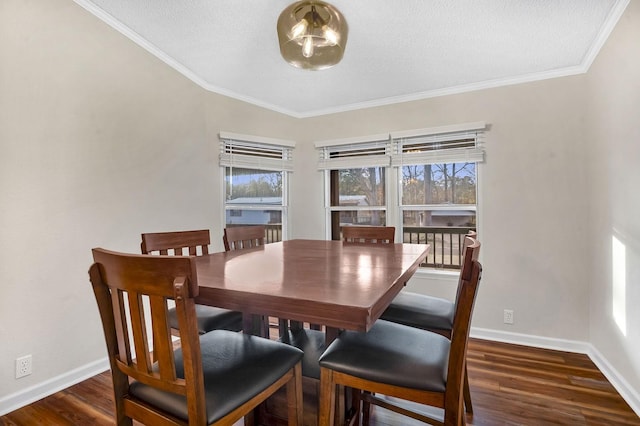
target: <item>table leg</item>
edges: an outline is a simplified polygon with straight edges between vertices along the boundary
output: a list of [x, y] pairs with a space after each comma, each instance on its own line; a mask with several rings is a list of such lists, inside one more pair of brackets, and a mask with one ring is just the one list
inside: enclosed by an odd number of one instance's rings
[[263, 316], [251, 314], [252, 313], [243, 312], [243, 329], [244, 333], [264, 337], [268, 337], [268, 327], [265, 331], [265, 320]]

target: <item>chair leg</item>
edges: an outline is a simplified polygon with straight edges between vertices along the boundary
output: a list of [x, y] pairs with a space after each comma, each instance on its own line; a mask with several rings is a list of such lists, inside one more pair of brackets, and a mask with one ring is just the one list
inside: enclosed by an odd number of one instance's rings
[[466, 424], [466, 418], [464, 411], [464, 402], [462, 397], [456, 403], [456, 405], [447, 406], [447, 404], [445, 401], [444, 414], [444, 420], [443, 424], [449, 426], [447, 425], [456, 426], [462, 426]]
[[352, 396], [352, 408], [351, 406], [352, 417], [350, 425], [355, 426], [360, 426], [361, 412], [361, 408], [362, 400], [361, 395], [362, 391], [354, 388], [350, 388]]
[[333, 426], [334, 424], [336, 393], [336, 386], [333, 382], [332, 371], [327, 369], [321, 368], [320, 388], [320, 392], [318, 414], [318, 426]]
[[303, 426], [303, 400], [302, 377], [302, 371], [300, 362], [294, 368], [294, 374], [292, 379], [287, 383], [286, 387], [288, 406], [288, 426]]
[[473, 414], [473, 410], [470, 391], [469, 384], [467, 369], [466, 363], [465, 362], [464, 372], [464, 376], [463, 393], [465, 408], [466, 413], [471, 414]]
[[336, 386], [336, 391], [335, 416], [335, 424], [340, 425], [345, 424], [346, 402], [346, 387], [343, 385]]
[[[362, 399], [362, 425], [365, 426], [369, 426], [371, 408], [371, 404], [366, 399]], [[364, 391], [364, 394], [370, 395], [371, 393], [367, 391]]]

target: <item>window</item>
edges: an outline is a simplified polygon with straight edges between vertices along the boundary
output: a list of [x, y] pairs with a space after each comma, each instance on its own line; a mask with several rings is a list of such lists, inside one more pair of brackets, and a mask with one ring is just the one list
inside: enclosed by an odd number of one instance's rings
[[341, 227], [347, 225], [366, 225], [385, 226], [388, 201], [386, 186], [387, 165], [389, 165], [390, 141], [388, 135], [377, 135], [355, 140], [329, 141], [315, 145], [321, 149], [320, 167], [325, 170], [328, 181], [327, 207], [329, 216], [328, 221], [332, 239], [341, 240]]
[[345, 225], [363, 225], [386, 226], [386, 220], [385, 169], [381, 167], [372, 167], [368, 168], [359, 168], [335, 170], [331, 171], [331, 209], [332, 239], [341, 240], [341, 227]]
[[342, 225], [383, 225], [396, 227], [396, 241], [432, 244], [429, 256], [422, 266], [446, 269], [459, 269], [462, 244], [465, 233], [477, 228], [477, 163], [483, 161], [484, 151], [480, 145], [485, 123], [470, 123], [465, 125], [416, 130], [362, 138], [320, 142], [315, 143], [320, 152], [319, 168], [326, 171], [326, 202], [332, 239], [339, 239]]
[[288, 187], [288, 176], [292, 169], [292, 156], [294, 142], [220, 132], [221, 143], [220, 166], [224, 168], [225, 227], [253, 225], [265, 225], [267, 242], [274, 242], [286, 239], [287, 231]]
[[398, 169], [400, 225], [404, 242], [430, 243], [432, 248], [427, 259], [425, 266], [448, 269], [459, 269], [464, 235], [470, 230], [477, 230], [477, 163], [483, 160], [480, 136], [485, 124], [481, 123], [480, 128], [464, 129], [447, 127], [435, 129], [427, 129], [391, 134], [394, 146], [394, 155], [391, 163]]

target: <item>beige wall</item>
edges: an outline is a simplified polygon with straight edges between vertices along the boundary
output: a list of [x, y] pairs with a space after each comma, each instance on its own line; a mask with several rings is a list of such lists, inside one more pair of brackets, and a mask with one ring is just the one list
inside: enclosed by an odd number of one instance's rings
[[[105, 356], [104, 341], [87, 273], [91, 260], [90, 248], [98, 246], [137, 253], [141, 231], [209, 228], [216, 243], [220, 240], [220, 186], [217, 162], [217, 134], [220, 130], [281, 136], [293, 119], [204, 91], [70, 0], [25, 1], [3, 0], [0, 5], [0, 308], [0, 398], [43, 383]], [[25, 354], [33, 354], [33, 375], [18, 380], [14, 379], [14, 359]]]
[[[588, 275], [591, 286], [589, 319], [590, 341], [623, 376], [630, 386], [640, 392], [640, 161], [640, 1], [631, 1], [625, 13], [588, 73], [588, 98], [587, 137], [585, 142], [589, 147], [589, 227], [591, 256], [588, 265]], [[624, 285], [619, 304], [614, 303], [613, 264], [620, 265], [620, 257], [612, 261], [612, 237], [625, 246], [624, 269], [617, 268], [624, 278]], [[626, 331], [614, 319], [614, 310], [625, 317]]]
[[[482, 257], [485, 269], [473, 324], [477, 327], [566, 339], [587, 340], [588, 298], [583, 254], [575, 250], [575, 243], [585, 245], [587, 214], [585, 208], [587, 189], [584, 183], [587, 176], [583, 146], [583, 107], [584, 75], [475, 92], [303, 120], [299, 125], [299, 141], [309, 134], [318, 140], [485, 120], [492, 127], [486, 134], [486, 162], [480, 166], [481, 186], [480, 238], [483, 244]], [[293, 218], [296, 234], [323, 239], [322, 176], [313, 168], [314, 150], [306, 144], [295, 149], [306, 157], [304, 167], [297, 167], [293, 199], [296, 212]], [[513, 326], [503, 325], [502, 318], [504, 308], [514, 309], [516, 321]], [[431, 291], [430, 280], [413, 279], [411, 285], [420, 291]], [[449, 285], [454, 291], [455, 281]]]
[[[609, 82], [610, 62], [617, 70], [632, 40], [637, 40], [638, 12], [627, 13], [593, 73], [359, 111], [299, 120], [204, 91], [69, 0], [34, 1], [6, 0], [0, 3], [0, 248], [0, 375], [0, 409], [3, 399], [105, 357], [99, 320], [87, 277], [91, 246], [137, 252], [139, 233], [157, 230], [209, 228], [219, 250], [216, 230], [222, 225], [221, 178], [217, 163], [217, 134], [220, 130], [296, 140], [291, 213], [293, 237], [324, 238], [322, 175], [318, 170], [312, 141], [482, 120], [492, 124], [486, 139], [486, 161], [481, 167], [481, 235], [485, 270], [473, 327], [569, 340], [592, 341], [637, 390], [639, 365], [614, 351], [638, 349], [639, 337], [612, 338], [606, 296], [610, 274], [593, 265], [609, 255], [604, 244], [609, 224], [622, 224], [631, 242], [639, 240], [637, 226], [624, 204], [640, 180], [632, 165], [637, 146], [627, 146], [639, 136], [632, 120], [638, 109], [636, 65], [622, 72], [622, 81]], [[34, 375], [15, 381], [14, 358], [33, 353]], [[418, 291], [443, 290], [443, 283], [419, 277], [409, 284]], [[628, 196], [613, 185], [620, 165], [629, 177]], [[621, 151], [603, 167], [590, 157], [605, 159], [611, 144]], [[502, 309], [514, 309], [516, 324], [502, 325]], [[632, 301], [637, 301], [637, 249], [635, 275]], [[625, 93], [625, 86], [636, 84], [635, 99]], [[587, 110], [586, 103], [597, 104], [603, 96], [607, 104]], [[610, 212], [601, 198], [614, 203]], [[593, 247], [587, 255], [581, 247]], [[593, 123], [602, 120], [602, 129]]]

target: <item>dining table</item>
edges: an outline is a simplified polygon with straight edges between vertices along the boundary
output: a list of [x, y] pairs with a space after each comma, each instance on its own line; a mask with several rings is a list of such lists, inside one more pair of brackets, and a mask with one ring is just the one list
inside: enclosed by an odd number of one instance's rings
[[429, 244], [368, 244], [326, 240], [292, 239], [247, 249], [197, 256], [196, 264], [199, 293], [195, 303], [220, 307], [243, 312], [244, 332], [257, 333], [254, 318], [258, 316], [268, 316], [325, 326], [327, 343], [331, 342], [341, 330], [368, 331], [426, 258], [429, 248]]
[[[291, 321], [324, 326], [327, 347], [342, 330], [368, 331], [425, 260], [429, 250], [429, 244], [394, 244], [356, 243], [328, 240], [293, 239], [246, 249], [210, 254], [196, 257], [196, 268], [199, 292], [195, 303], [220, 307], [243, 312], [243, 332], [269, 336], [265, 318], [274, 317]], [[263, 424], [281, 424], [283, 420], [263, 406], [257, 414]], [[349, 410], [348, 404], [337, 410], [338, 421], [342, 423]], [[315, 417], [310, 416], [309, 424], [314, 425]], [[270, 419], [281, 419], [272, 423]]]

